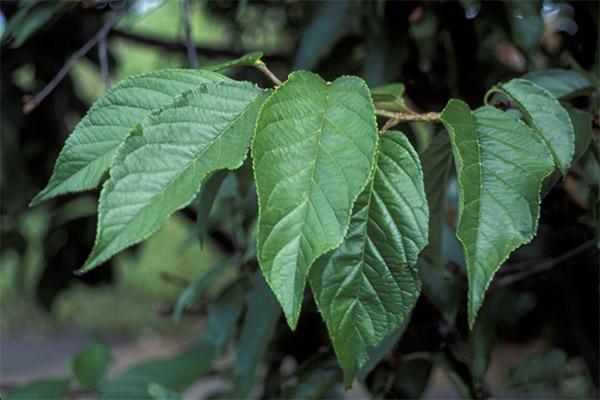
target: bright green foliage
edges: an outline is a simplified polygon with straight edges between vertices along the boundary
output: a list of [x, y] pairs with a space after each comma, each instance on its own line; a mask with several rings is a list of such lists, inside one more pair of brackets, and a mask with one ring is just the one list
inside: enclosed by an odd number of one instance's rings
[[54, 172], [47, 186], [32, 200], [31, 205], [36, 205], [43, 201], [64, 193], [82, 191], [96, 187], [107, 170], [116, 150], [123, 142], [135, 124], [139, 122], [154, 110], [171, 101], [173, 97], [185, 91], [204, 84], [215, 82], [232, 82], [230, 79], [215, 73], [204, 71], [176, 70], [163, 70], [127, 78], [120, 82], [109, 90], [106, 94], [91, 107], [86, 116], [77, 126], [66, 142], [57, 160]]
[[246, 156], [259, 108], [266, 95], [250, 83], [232, 82], [203, 85], [185, 93], [170, 104], [151, 114], [143, 123], [136, 126], [118, 152], [111, 166], [111, 178], [106, 182], [100, 198], [98, 231], [95, 245], [82, 270], [88, 270], [103, 262], [119, 251], [144, 239], [157, 230], [173, 212], [189, 204], [194, 198], [207, 175], [216, 170], [226, 168], [233, 169], [239, 167]]
[[405, 91], [405, 85], [401, 83], [394, 83], [376, 87], [371, 90], [371, 95], [374, 102], [390, 102], [401, 101], [402, 96]]
[[513, 250], [532, 239], [536, 231], [539, 214], [540, 188], [542, 180], [552, 172], [552, 159], [540, 137], [516, 117], [489, 106], [480, 107], [472, 114], [467, 104], [458, 100], [450, 100], [440, 117], [450, 135], [458, 174], [459, 194], [458, 222], [456, 235], [463, 244], [469, 281], [468, 302], [468, 312], [469, 326], [473, 326], [477, 313], [483, 302], [485, 292], [497, 270]]
[[357, 372], [367, 359], [367, 346], [376, 346], [408, 317], [420, 293], [420, 284], [417, 272], [412, 266], [416, 263], [418, 255], [427, 242], [427, 232], [429, 213], [423, 185], [423, 176], [418, 156], [402, 132], [391, 131], [381, 138], [374, 176], [355, 203], [349, 231], [341, 246], [316, 261], [310, 274], [310, 281], [316, 303], [327, 325], [334, 348], [345, 374], [345, 387], [350, 387]]
[[553, 96], [545, 89], [527, 80], [521, 79], [513, 79], [507, 83], [499, 85], [500, 89], [504, 91], [516, 101], [524, 115], [525, 120], [542, 136], [552, 154], [555, 163], [564, 176], [571, 164], [574, 151], [574, 133], [572, 124], [567, 112]]
[[107, 344], [93, 340], [80, 352], [70, 361], [69, 366], [74, 375], [81, 386], [89, 390], [94, 390], [101, 382], [106, 372], [111, 359], [110, 347]]
[[282, 306], [289, 324], [294, 330], [299, 315], [307, 275], [312, 264], [322, 254], [338, 246], [347, 232], [354, 201], [365, 185], [371, 173], [377, 141], [377, 131], [371, 98], [365, 83], [357, 77], [342, 77], [329, 84], [315, 74], [301, 71], [292, 73], [287, 81], [265, 102], [258, 119], [252, 151], [260, 211], [258, 231], [258, 259], [266, 279]]

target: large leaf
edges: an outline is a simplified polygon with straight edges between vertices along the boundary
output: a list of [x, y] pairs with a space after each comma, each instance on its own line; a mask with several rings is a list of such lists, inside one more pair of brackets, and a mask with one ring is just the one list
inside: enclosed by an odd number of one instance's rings
[[549, 70], [535, 71], [524, 75], [520, 78], [528, 80], [542, 87], [555, 97], [565, 99], [587, 94], [594, 90], [594, 85], [588, 78], [573, 70], [555, 69], [547, 69]]
[[258, 260], [266, 279], [282, 306], [290, 327], [295, 328], [299, 314], [307, 275], [312, 264], [322, 254], [338, 246], [346, 234], [354, 201], [365, 185], [371, 173], [377, 142], [377, 132], [372, 101], [364, 81], [355, 77], [342, 77], [329, 84], [313, 73], [301, 71], [292, 73], [287, 81], [265, 102], [258, 120], [252, 150], [259, 203]]
[[389, 335], [383, 339], [377, 347], [371, 347], [367, 348], [367, 353], [369, 358], [357, 373], [357, 379], [364, 381], [370, 373], [374, 370], [377, 365], [385, 356], [389, 356], [396, 345], [404, 333], [408, 325], [408, 320], [407, 320], [397, 328]]
[[259, 108], [267, 95], [248, 82], [223, 82], [204, 85], [187, 92], [168, 105], [153, 113], [141, 124], [136, 126], [116, 155], [111, 168], [111, 177], [105, 184], [100, 197], [98, 230], [95, 245], [82, 270], [88, 270], [100, 264], [117, 252], [144, 239], [157, 230], [173, 212], [189, 204], [195, 197], [204, 179], [213, 171], [224, 168], [233, 169], [240, 166], [247, 154]]
[[344, 372], [346, 388], [350, 387], [357, 372], [368, 359], [367, 346], [376, 346], [408, 317], [420, 293], [420, 284], [416, 269], [411, 266], [416, 263], [418, 255], [427, 242], [428, 210], [423, 184], [423, 175], [417, 154], [402, 133], [391, 131], [381, 138], [374, 177], [355, 203], [349, 231], [341, 246], [316, 261], [310, 274], [310, 281], [316, 303], [326, 323], [334, 348]]
[[571, 164], [574, 151], [575, 142], [573, 126], [567, 112], [553, 96], [548, 91], [532, 82], [524, 79], [514, 79], [506, 83], [499, 85], [499, 88], [513, 98], [523, 113], [525, 119], [543, 138], [552, 154], [555, 163], [564, 176]]
[[469, 326], [473, 326], [477, 313], [483, 302], [485, 292], [494, 274], [513, 250], [532, 239], [536, 231], [539, 214], [541, 181], [553, 171], [552, 158], [543, 142], [538, 135], [516, 117], [489, 106], [480, 107], [472, 114], [467, 104], [458, 100], [450, 100], [440, 117], [450, 135], [457, 169], [459, 189], [458, 220], [456, 235], [463, 245], [469, 281], [468, 302]]
[[31, 202], [32, 206], [61, 194], [86, 190], [96, 187], [107, 170], [115, 151], [124, 140], [135, 124], [139, 122], [154, 110], [171, 101], [173, 97], [185, 91], [207, 83], [224, 81], [231, 82], [231, 80], [219, 74], [205, 71], [181, 70], [163, 70], [130, 77], [113, 86], [107, 93], [92, 106], [85, 117], [77, 126], [66, 142], [57, 160], [54, 171], [49, 183]]

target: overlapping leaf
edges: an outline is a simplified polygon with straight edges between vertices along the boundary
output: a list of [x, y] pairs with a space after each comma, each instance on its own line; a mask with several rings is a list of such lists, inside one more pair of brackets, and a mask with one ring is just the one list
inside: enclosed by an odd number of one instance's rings
[[315, 74], [302, 71], [291, 74], [289, 78], [265, 103], [258, 119], [252, 153], [260, 208], [257, 246], [259, 263], [266, 279], [282, 306], [290, 327], [295, 328], [299, 314], [307, 275], [312, 264], [319, 256], [340, 244], [348, 228], [353, 203], [366, 184], [371, 172], [377, 141], [377, 132], [372, 101], [365, 83], [357, 77], [342, 77], [329, 84]]
[[479, 108], [472, 115], [467, 103], [451, 99], [441, 115], [441, 119], [450, 134], [458, 176], [459, 190], [459, 214], [456, 234], [463, 245], [469, 279], [468, 303], [469, 325], [473, 326], [477, 313], [483, 302], [485, 292], [495, 272], [514, 249], [531, 240], [536, 232], [539, 212], [541, 181], [553, 171], [553, 161], [544, 143], [535, 132], [514, 116], [489, 106]]
[[528, 80], [522, 79], [514, 79], [506, 83], [499, 85], [500, 89], [505, 92], [516, 101], [524, 115], [525, 120], [541, 135], [553, 156], [555, 164], [564, 176], [570, 166], [574, 152], [575, 135], [571, 121], [567, 112], [560, 104], [556, 98], [545, 89]]
[[427, 242], [427, 230], [429, 213], [423, 185], [423, 176], [418, 156], [404, 135], [399, 132], [388, 132], [381, 140], [373, 178], [355, 203], [349, 231], [341, 246], [316, 261], [310, 274], [310, 282], [316, 303], [325, 321], [337, 355], [345, 375], [345, 386], [349, 387], [357, 372], [367, 359], [367, 346], [376, 346], [408, 317], [420, 293], [420, 284], [417, 272], [412, 266], [417, 260], [418, 255]]
[[239, 167], [246, 156], [260, 106], [267, 95], [251, 84], [240, 82], [222, 82], [204, 85], [185, 93], [170, 104], [151, 114], [143, 123], [136, 126], [118, 152], [111, 168], [111, 178], [106, 182], [100, 198], [98, 231], [95, 245], [82, 270], [88, 270], [103, 262], [117, 252], [147, 237], [159, 228], [170, 214], [191, 202], [208, 174], [218, 169]]
[[31, 202], [32, 206], [61, 194], [86, 190], [96, 187], [105, 173], [116, 150], [125, 139], [135, 124], [139, 122], [154, 110], [171, 101], [176, 95], [200, 85], [215, 82], [233, 82], [228, 78], [212, 72], [187, 70], [162, 70], [128, 78], [118, 83], [90, 108], [86, 116], [77, 126], [66, 142], [57, 160], [53, 174], [48, 184]]

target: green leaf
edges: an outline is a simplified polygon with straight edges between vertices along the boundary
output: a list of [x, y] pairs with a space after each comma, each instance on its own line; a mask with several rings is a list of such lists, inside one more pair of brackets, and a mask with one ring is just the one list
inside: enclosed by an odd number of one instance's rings
[[228, 266], [232, 264], [234, 260], [232, 258], [228, 258], [220, 263], [203, 275], [192, 282], [181, 294], [178, 299], [173, 311], [173, 321], [177, 322], [179, 321], [184, 310], [191, 307], [202, 295], [205, 291], [225, 270]]
[[394, 83], [377, 87], [371, 90], [372, 98], [374, 102], [389, 102], [402, 101], [402, 96], [405, 91], [405, 85], [401, 83]]
[[57, 160], [53, 174], [47, 186], [30, 202], [31, 207], [58, 195], [70, 192], [78, 192], [96, 187], [109, 166], [114, 154], [136, 123], [140, 122], [154, 110], [172, 101], [174, 96], [200, 85], [216, 82], [233, 82], [228, 78], [213, 72], [188, 70], [163, 70], [130, 77], [113, 86], [105, 95], [94, 104], [67, 140]]
[[261, 273], [257, 272], [254, 276], [252, 283], [252, 289], [246, 294], [246, 310], [239, 338], [236, 344], [236, 358], [233, 373], [233, 388], [226, 398], [246, 398], [250, 395], [256, 380], [256, 373], [258, 365], [265, 355], [267, 348], [273, 336], [282, 311], [275, 297], [265, 281]]
[[154, 399], [159, 400], [181, 400], [182, 398], [180, 394], [166, 387], [155, 382], [151, 382], [148, 386], [147, 390], [149, 395]]
[[312, 264], [319, 256], [340, 244], [348, 228], [353, 203], [366, 184], [372, 170], [378, 135], [371, 98], [365, 82], [355, 77], [342, 77], [329, 84], [313, 73], [301, 71], [292, 73], [287, 81], [264, 103], [257, 123], [252, 152], [259, 203], [258, 258], [263, 274], [282, 306], [290, 328], [295, 329], [299, 314], [307, 275]]
[[547, 69], [549, 70], [536, 71], [525, 74], [521, 78], [530, 81], [547, 90], [553, 96], [557, 98], [566, 99], [588, 94], [594, 91], [594, 85], [588, 78], [575, 71], [560, 69]]
[[377, 347], [371, 347], [367, 348], [368, 359], [358, 372], [357, 375], [357, 379], [364, 381], [370, 373], [385, 356], [389, 355], [404, 333], [408, 325], [408, 321], [405, 321], [389, 335], [383, 339]]
[[505, 383], [505, 388], [513, 388], [526, 385], [538, 383], [550, 380], [556, 380], [567, 377], [571, 375], [567, 369], [567, 355], [562, 349], [554, 348], [546, 348], [529, 355], [522, 360], [514, 367], [509, 370], [507, 380]]
[[203, 67], [202, 69], [208, 71], [217, 71], [228, 68], [242, 66], [253, 66], [257, 64], [260, 60], [264, 53], [260, 51], [256, 51], [244, 55], [234, 60], [227, 61], [215, 65]]
[[444, 134], [437, 134], [421, 156], [422, 166], [423, 164], [424, 186], [430, 210], [428, 245], [424, 248], [421, 256], [431, 267], [443, 272], [444, 270], [442, 255], [442, 227], [445, 222], [443, 218], [446, 201], [446, 188], [452, 164], [452, 149], [448, 135]]
[[545, 89], [527, 80], [521, 79], [513, 79], [507, 83], [499, 85], [499, 88], [513, 98], [523, 113], [525, 120], [541, 135], [553, 156], [555, 164], [565, 176], [571, 164], [574, 151], [574, 133], [571, 121], [567, 112], [553, 96]]
[[317, 399], [323, 398], [331, 388], [337, 385], [342, 376], [342, 372], [340, 369], [336, 359], [332, 354], [326, 355], [318, 354], [311, 357], [300, 365], [296, 374], [297, 384], [285, 387], [282, 394], [282, 399], [296, 399], [300, 400]]
[[316, 304], [325, 321], [335, 350], [345, 375], [345, 387], [349, 389], [357, 372], [368, 359], [367, 346], [376, 346], [408, 317], [420, 293], [420, 284], [416, 269], [411, 267], [416, 263], [419, 253], [427, 242], [428, 210], [423, 184], [423, 176], [418, 156], [403, 133], [391, 131], [381, 138], [374, 176], [355, 203], [349, 231], [341, 246], [316, 261], [310, 274], [310, 282]]
[[28, 383], [3, 395], [3, 400], [16, 400], [21, 399], [25, 400], [38, 399], [62, 399], [69, 389], [69, 379], [42, 379], [34, 381]]
[[541, 181], [553, 171], [552, 158], [540, 137], [516, 117], [489, 106], [480, 107], [472, 114], [467, 104], [458, 100], [450, 100], [441, 115], [441, 119], [450, 135], [458, 177], [459, 194], [457, 236], [463, 245], [469, 282], [468, 301], [468, 312], [469, 326], [473, 326], [477, 313], [483, 302], [485, 292], [494, 274], [513, 250], [532, 239], [536, 231], [539, 215], [540, 191]]
[[492, 352], [496, 341], [494, 329], [493, 325], [482, 321], [478, 321], [470, 332], [468, 337], [469, 353], [468, 366], [473, 378], [479, 380], [483, 380], [487, 373], [491, 360]]
[[199, 379], [212, 371], [212, 353], [209, 349], [198, 346], [169, 358], [151, 360], [142, 362], [128, 369], [108, 383], [100, 395], [98, 399], [149, 399], [148, 388], [151, 383], [156, 383], [178, 393], [183, 391]]
[[466, 283], [462, 278], [448, 276], [446, 270], [442, 270], [433, 267], [426, 261], [421, 258], [417, 264], [417, 267], [422, 285], [423, 294], [426, 298], [441, 314], [447, 323], [454, 324]]
[[89, 344], [72, 359], [69, 363], [70, 368], [80, 385], [84, 388], [91, 390], [96, 389], [104, 377], [111, 359], [111, 354], [109, 346], [102, 342], [92, 340]]
[[326, 55], [336, 42], [349, 33], [359, 32], [361, 23], [361, 5], [359, 1], [353, 0], [348, 1], [342, 1], [322, 2], [317, 10], [310, 23], [305, 29], [295, 56], [292, 70], [312, 69], [324, 55]]
[[157, 230], [172, 213], [186, 206], [194, 199], [204, 179], [213, 171], [224, 168], [233, 169], [240, 166], [247, 154], [259, 108], [267, 95], [248, 82], [223, 82], [204, 85], [187, 92], [168, 105], [150, 115], [143, 123], [136, 126], [116, 155], [111, 168], [111, 177], [105, 184], [100, 197], [98, 230], [95, 245], [82, 270], [89, 270], [105, 261], [117, 252], [146, 238]]
[[466, 400], [475, 398], [471, 390], [469, 371], [463, 363], [457, 360], [455, 356], [446, 348], [436, 352], [431, 355], [431, 360], [437, 367], [441, 369], [448, 380], [450, 382], [461, 398]]
[[208, 220], [210, 212], [223, 182], [227, 176], [229, 170], [218, 170], [213, 173], [202, 185], [198, 194], [199, 201], [198, 202], [198, 210], [196, 224], [196, 231], [201, 248], [203, 247], [204, 239], [208, 225]]
[[11, 47], [19, 47], [30, 37], [37, 32], [40, 31], [62, 15], [67, 9], [76, 4], [72, 1], [37, 1], [20, 2], [22, 8], [15, 13], [8, 22], [2, 36], [2, 44], [8, 43], [10, 40], [14, 40]]

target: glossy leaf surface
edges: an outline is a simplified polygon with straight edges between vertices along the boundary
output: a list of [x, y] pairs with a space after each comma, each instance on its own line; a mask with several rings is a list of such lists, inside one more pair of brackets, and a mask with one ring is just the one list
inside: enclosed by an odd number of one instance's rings
[[354, 201], [365, 185], [371, 173], [377, 141], [377, 132], [372, 101], [364, 81], [355, 77], [342, 77], [329, 84], [315, 74], [302, 71], [291, 74], [289, 79], [265, 102], [258, 120], [252, 150], [259, 203], [258, 258], [263, 274], [282, 306], [289, 325], [294, 329], [299, 315], [307, 275], [312, 264], [322, 254], [338, 246], [346, 234]]
[[381, 137], [374, 176], [355, 203], [349, 231], [341, 246], [316, 261], [310, 274], [310, 281], [316, 303], [325, 321], [337, 355], [345, 375], [345, 387], [350, 387], [357, 372], [368, 359], [367, 347], [376, 346], [408, 317], [420, 293], [420, 284], [416, 269], [412, 267], [416, 262], [419, 253], [427, 242], [428, 208], [423, 185], [423, 176], [418, 156], [402, 132], [392, 131]]
[[459, 192], [458, 219], [456, 235], [463, 245], [469, 281], [468, 302], [468, 312], [469, 326], [473, 326], [477, 313], [483, 302], [485, 292], [495, 273], [513, 250], [532, 239], [536, 231], [539, 216], [540, 190], [542, 180], [553, 171], [552, 159], [543, 142], [535, 132], [514, 116], [489, 106], [480, 107], [472, 114], [467, 104], [458, 100], [450, 100], [440, 117], [450, 135], [458, 176]]
[[571, 164], [574, 151], [574, 131], [571, 121], [567, 112], [553, 96], [545, 89], [525, 79], [514, 79], [498, 86], [514, 99], [523, 113], [526, 121], [541, 135], [552, 154], [555, 163], [564, 176]]
[[547, 69], [549, 70], [535, 71], [524, 75], [520, 78], [528, 80], [544, 88], [556, 98], [562, 98], [566, 99], [586, 94], [592, 92], [594, 88], [593, 84], [584, 76], [575, 71], [560, 69]]
[[185, 91], [201, 85], [213, 82], [232, 82], [229, 78], [212, 72], [187, 70], [163, 70], [127, 78], [115, 85], [100, 99], [94, 104], [67, 140], [57, 160], [54, 171], [49, 183], [31, 202], [32, 206], [61, 194], [86, 190], [96, 187], [109, 166], [116, 149], [121, 145], [135, 124], [139, 122], [154, 110], [171, 101], [177, 95]]
[[265, 97], [258, 88], [249, 83], [236, 82], [204, 85], [186, 93], [167, 106], [155, 112], [134, 129], [113, 160], [110, 179], [106, 182], [100, 197], [98, 230], [95, 245], [82, 270], [88, 270], [98, 265], [119, 251], [146, 238], [160, 227], [169, 215], [190, 203], [196, 195], [204, 179], [213, 171], [224, 168], [233, 169], [240, 166], [247, 154], [259, 108]]

